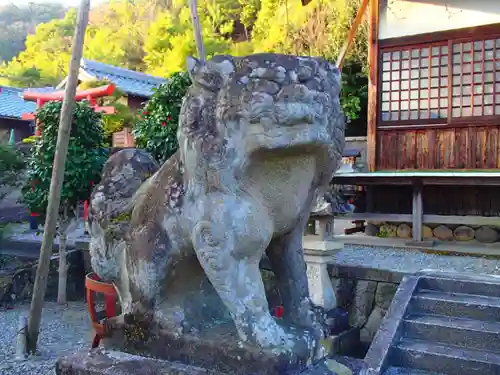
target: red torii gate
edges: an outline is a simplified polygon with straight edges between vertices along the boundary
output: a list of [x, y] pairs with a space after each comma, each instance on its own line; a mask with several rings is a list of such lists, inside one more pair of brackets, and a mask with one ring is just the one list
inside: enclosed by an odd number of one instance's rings
[[[101, 112], [105, 114], [115, 114], [115, 108], [107, 106], [102, 107], [97, 106], [96, 99], [101, 97], [110, 96], [114, 93], [115, 85], [110, 84], [100, 87], [77, 91], [75, 97], [75, 101], [87, 100], [96, 112]], [[64, 97], [64, 91], [58, 91], [47, 93], [26, 90], [23, 94], [24, 100], [37, 102], [37, 107], [40, 108], [46, 103], [52, 101], [63, 101]], [[23, 113], [21, 117], [24, 120], [36, 120], [35, 114], [31, 113]], [[88, 201], [84, 201], [84, 220], [86, 220], [88, 216]], [[39, 136], [41, 133], [40, 125], [37, 121], [35, 135]], [[32, 217], [40, 216], [35, 213], [31, 213]], [[93, 181], [89, 183], [93, 185]], [[34, 189], [34, 184], [32, 188]]]
[[[103, 107], [97, 106], [96, 99], [100, 97], [111, 96], [114, 92], [116, 85], [110, 84], [104, 86], [78, 91], [75, 96], [75, 101], [87, 100], [94, 109], [95, 111], [107, 114], [111, 114], [115, 113], [115, 107]], [[23, 94], [24, 100], [36, 102], [39, 109], [41, 107], [46, 103], [50, 101], [63, 101], [64, 95], [64, 91], [59, 91], [47, 93], [26, 90]], [[24, 113], [21, 118], [24, 120], [35, 120], [35, 115], [32, 113]], [[36, 124], [36, 130], [35, 135], [40, 135], [40, 131], [39, 124]]]

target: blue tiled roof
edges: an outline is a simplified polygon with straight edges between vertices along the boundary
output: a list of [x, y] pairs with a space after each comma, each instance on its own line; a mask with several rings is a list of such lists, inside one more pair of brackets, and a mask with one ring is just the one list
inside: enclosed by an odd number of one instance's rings
[[[4, 117], [20, 119], [23, 113], [32, 113], [36, 111], [37, 106], [35, 102], [25, 101], [23, 98], [23, 93], [26, 89], [17, 88], [6, 86], [0, 86], [0, 117]], [[45, 87], [43, 88], [36, 88], [28, 89], [29, 91], [44, 92], [50, 92], [55, 91], [55, 88], [49, 87]]]
[[0, 117], [16, 118], [20, 120], [22, 113], [31, 113], [35, 111], [37, 106], [35, 102], [29, 102], [24, 100], [22, 96], [24, 90], [22, 89], [4, 86], [0, 86], [1, 91], [0, 94]]
[[125, 69], [102, 63], [90, 60], [82, 59], [81, 64], [81, 69], [86, 73], [100, 80], [107, 80], [115, 84], [117, 88], [128, 94], [130, 94], [145, 97], [150, 97], [153, 93], [153, 88], [157, 87], [166, 81], [164, 78], [157, 77], [146, 74]]

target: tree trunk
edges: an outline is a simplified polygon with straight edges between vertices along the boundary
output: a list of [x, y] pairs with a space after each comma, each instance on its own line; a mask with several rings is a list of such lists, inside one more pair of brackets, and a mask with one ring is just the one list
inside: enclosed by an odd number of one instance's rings
[[65, 164], [68, 148], [76, 89], [78, 84], [78, 76], [84, 41], [85, 31], [87, 26], [90, 4], [90, 0], [81, 0], [73, 43], [72, 54], [61, 114], [49, 194], [47, 212], [37, 271], [35, 281], [29, 316], [27, 341], [28, 351], [32, 353], [36, 352], [42, 309], [46, 290], [50, 259], [55, 234], [61, 196], [61, 191], [64, 175]]

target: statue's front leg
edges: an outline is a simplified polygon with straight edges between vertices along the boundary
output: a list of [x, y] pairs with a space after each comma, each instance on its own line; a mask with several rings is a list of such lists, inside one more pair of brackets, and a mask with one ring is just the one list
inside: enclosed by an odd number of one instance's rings
[[250, 201], [238, 198], [214, 196], [207, 198], [198, 212], [202, 220], [198, 220], [195, 224], [192, 233], [192, 240], [196, 254], [208, 278], [233, 317], [238, 332], [242, 340], [263, 347], [275, 347], [285, 345], [288, 337], [283, 328], [279, 326], [269, 312], [265, 291], [259, 268], [260, 259], [272, 236], [272, 224], [267, 216]]
[[307, 222], [309, 215], [303, 215], [296, 226], [288, 233], [278, 238], [274, 239], [270, 244], [266, 252], [271, 264], [273, 272], [275, 273], [281, 298], [283, 302], [284, 314], [283, 318], [298, 327], [313, 328], [315, 324], [315, 320], [309, 296], [308, 282], [302, 244], [302, 238], [305, 226]]

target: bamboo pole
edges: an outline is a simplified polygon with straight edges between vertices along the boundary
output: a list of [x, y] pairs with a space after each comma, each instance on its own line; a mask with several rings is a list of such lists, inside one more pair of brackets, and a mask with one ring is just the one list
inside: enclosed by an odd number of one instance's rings
[[202, 36], [201, 27], [198, 15], [197, 5], [197, 0], [190, 0], [190, 7], [193, 26], [194, 30], [195, 38], [197, 49], [198, 57], [203, 64], [206, 60], [206, 54]]
[[63, 183], [65, 163], [67, 155], [76, 90], [78, 82], [78, 73], [82, 56], [85, 33], [88, 22], [88, 17], [90, 5], [90, 0], [81, 0], [73, 42], [72, 55], [69, 68], [69, 73], [61, 113], [55, 154], [48, 201], [47, 214], [37, 270], [29, 315], [27, 338], [27, 350], [32, 353], [36, 352], [41, 316], [46, 288], [51, 254], [55, 235], [61, 196], [61, 188]]

